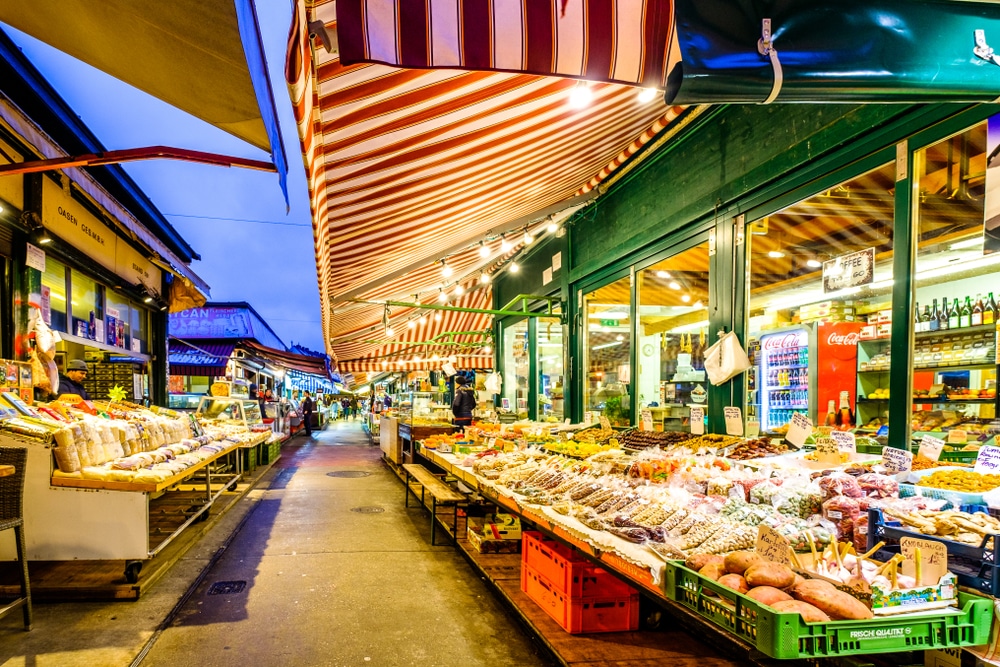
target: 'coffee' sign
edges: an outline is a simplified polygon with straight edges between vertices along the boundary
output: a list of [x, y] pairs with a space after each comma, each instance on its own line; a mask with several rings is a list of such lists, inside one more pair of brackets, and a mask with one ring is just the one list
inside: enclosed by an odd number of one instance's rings
[[825, 293], [838, 291], [846, 288], [870, 284], [874, 281], [875, 248], [870, 248], [865, 250], [841, 256], [823, 263], [823, 284]]

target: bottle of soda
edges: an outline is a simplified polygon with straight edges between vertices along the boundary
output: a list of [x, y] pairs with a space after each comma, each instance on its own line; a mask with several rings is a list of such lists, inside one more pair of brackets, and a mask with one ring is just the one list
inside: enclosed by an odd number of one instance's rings
[[938, 301], [936, 298], [932, 300], [931, 316], [928, 322], [928, 331], [935, 331], [939, 329], [940, 319], [940, 314], [938, 308]]
[[972, 306], [970, 301], [970, 297], [967, 296], [959, 311], [959, 327], [964, 328], [969, 327], [971, 323]]
[[997, 304], [991, 291], [988, 295], [989, 297], [984, 306], [983, 319], [983, 324], [995, 324], [997, 321]]
[[961, 310], [958, 299], [954, 298], [949, 314], [949, 329], [956, 329], [960, 327], [960, 310]]
[[939, 316], [939, 330], [948, 330], [950, 321], [951, 321], [950, 306], [947, 298], [942, 298], [942, 307]]
[[981, 294], [977, 294], [975, 302], [972, 307], [971, 314], [970, 326], [979, 326], [983, 324], [983, 318], [984, 306]]

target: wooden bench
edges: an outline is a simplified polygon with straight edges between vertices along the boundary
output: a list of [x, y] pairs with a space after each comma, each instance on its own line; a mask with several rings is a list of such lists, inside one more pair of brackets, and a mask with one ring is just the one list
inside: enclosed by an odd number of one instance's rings
[[446, 484], [437, 476], [420, 464], [403, 464], [405, 491], [405, 504], [408, 508], [409, 497], [411, 490], [410, 483], [411, 477], [421, 488], [420, 501], [423, 506], [425, 502], [425, 491], [431, 495], [431, 545], [435, 547], [437, 516], [436, 511], [438, 504], [453, 506], [453, 526], [456, 534], [454, 538], [457, 542], [457, 515], [458, 503], [466, 501], [466, 497]]

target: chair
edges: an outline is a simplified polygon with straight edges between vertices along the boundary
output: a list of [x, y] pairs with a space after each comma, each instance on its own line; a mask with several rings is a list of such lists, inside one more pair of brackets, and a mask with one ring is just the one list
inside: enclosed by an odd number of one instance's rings
[[0, 531], [11, 529], [15, 531], [17, 558], [20, 564], [20, 582], [21, 586], [20, 597], [0, 609], [0, 619], [18, 608], [22, 608], [25, 630], [30, 630], [32, 613], [23, 520], [23, 492], [27, 459], [27, 449], [20, 447], [0, 447], [0, 465], [9, 465], [14, 467], [14, 474], [0, 478]]

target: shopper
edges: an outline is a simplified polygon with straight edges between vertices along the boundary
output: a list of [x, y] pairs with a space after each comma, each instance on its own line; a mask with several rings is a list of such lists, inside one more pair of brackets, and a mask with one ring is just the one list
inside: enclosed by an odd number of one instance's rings
[[353, 419], [359, 415], [359, 403], [358, 399], [356, 395], [352, 395], [350, 399], [350, 403], [351, 417]]
[[456, 375], [453, 380], [454, 384], [454, 397], [452, 405], [452, 410], [454, 417], [453, 424], [457, 426], [468, 426], [472, 424], [473, 412], [477, 405], [477, 402], [474, 389], [468, 385], [468, 379], [463, 376]]
[[350, 402], [349, 398], [345, 396], [341, 401], [342, 415], [345, 420], [349, 418], [350, 408]]
[[57, 396], [72, 394], [78, 395], [85, 400], [90, 400], [89, 394], [82, 385], [82, 382], [88, 373], [88, 366], [85, 361], [78, 359], [73, 359], [68, 364], [66, 374], [59, 374], [59, 386]]
[[383, 400], [384, 406], [387, 410], [388, 409], [392, 407], [392, 400], [389, 394], [387, 393], [383, 395]]
[[303, 417], [306, 433], [308, 437], [312, 437], [312, 418], [315, 406], [314, 402], [309, 391], [304, 391], [304, 397], [300, 405]]

